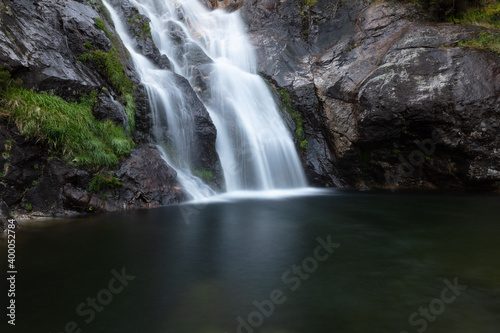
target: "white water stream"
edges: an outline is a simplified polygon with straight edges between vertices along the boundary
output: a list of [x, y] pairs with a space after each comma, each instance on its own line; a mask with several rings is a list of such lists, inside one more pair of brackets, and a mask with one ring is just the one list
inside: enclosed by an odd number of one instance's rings
[[[255, 54], [246, 36], [239, 12], [228, 13], [221, 10], [210, 11], [196, 0], [130, 0], [141, 12], [151, 20], [151, 33], [154, 41], [161, 53], [167, 55], [175, 72], [188, 79], [207, 109], [217, 129], [217, 139], [216, 146], [222, 166], [228, 192], [247, 190], [265, 191], [306, 187], [305, 177], [291, 135], [285, 126], [269, 89], [264, 81], [256, 73]], [[194, 119], [182, 90], [176, 84], [171, 71], [158, 69], [151, 61], [136, 51], [136, 47], [117, 13], [109, 4], [105, 3], [112, 16], [117, 31], [131, 55], [142, 82], [147, 89], [153, 113], [155, 138], [160, 142], [169, 142], [160, 147], [166, 162], [177, 170], [180, 183], [195, 201], [216, 194], [213, 190], [200, 179], [192, 174], [190, 159], [195, 127]], [[199, 77], [203, 77], [204, 91], [196, 87]]]

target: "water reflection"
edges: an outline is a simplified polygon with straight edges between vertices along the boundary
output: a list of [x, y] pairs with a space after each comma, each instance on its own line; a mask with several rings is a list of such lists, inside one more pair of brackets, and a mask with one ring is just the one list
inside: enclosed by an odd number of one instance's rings
[[[332, 191], [332, 195], [298, 197], [269, 200], [247, 199], [201, 205], [187, 223], [180, 206], [26, 225], [18, 232], [17, 246], [19, 270], [18, 280], [18, 326], [11, 332], [62, 332], [67, 321], [74, 320], [84, 332], [237, 332], [237, 317], [246, 319], [257, 309], [254, 301], [261, 303], [269, 299], [273, 290], [281, 289], [287, 301], [275, 305], [273, 312], [254, 332], [278, 333], [315, 332], [417, 332], [421, 325], [410, 325], [409, 317], [441, 294], [444, 279], [456, 279], [469, 288], [430, 323], [425, 331], [444, 333], [497, 332], [499, 326], [500, 268], [497, 263], [500, 208], [497, 197], [479, 196], [366, 194]], [[110, 278], [110, 270], [124, 268], [137, 278], [88, 324], [75, 311], [77, 305], [106, 286]], [[341, 246], [294, 290], [283, 279], [283, 273], [312, 255], [319, 237], [329, 236]], [[0, 253], [6, 253], [6, 245], [3, 239], [0, 244]], [[1, 261], [0, 272], [6, 272], [5, 261]]]

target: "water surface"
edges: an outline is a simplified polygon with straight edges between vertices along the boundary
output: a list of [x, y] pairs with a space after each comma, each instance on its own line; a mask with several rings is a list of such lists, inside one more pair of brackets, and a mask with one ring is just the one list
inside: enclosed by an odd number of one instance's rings
[[[295, 196], [279, 199], [240, 199], [236, 201], [169, 207], [23, 225], [17, 234], [17, 326], [13, 329], [2, 323], [2, 332], [63, 332], [67, 322], [74, 321], [83, 332], [156, 333], [238, 332], [238, 319], [259, 321], [254, 301], [264, 305], [275, 289], [284, 293], [269, 318], [262, 314], [262, 324], [257, 327], [240, 328], [242, 332], [289, 333], [360, 332], [424, 332], [447, 333], [498, 333], [500, 328], [500, 223], [499, 196], [430, 194], [382, 194], [332, 191], [321, 195]], [[89, 315], [78, 315], [75, 308], [107, 287], [115, 271], [122, 271], [134, 277], [88, 324]], [[304, 279], [292, 274], [293, 266], [312, 259], [319, 239], [328, 240], [340, 245]], [[438, 308], [442, 292], [446, 286], [445, 279], [468, 287], [443, 309]], [[408, 318], [436, 299], [432, 305], [440, 312], [429, 320], [417, 313], [411, 326]], [[1, 259], [2, 294], [8, 289], [5, 283], [6, 259]], [[4, 238], [0, 242], [1, 258], [6, 258], [6, 244]], [[284, 281], [283, 276], [288, 270], [287, 278], [295, 277], [294, 283]]]

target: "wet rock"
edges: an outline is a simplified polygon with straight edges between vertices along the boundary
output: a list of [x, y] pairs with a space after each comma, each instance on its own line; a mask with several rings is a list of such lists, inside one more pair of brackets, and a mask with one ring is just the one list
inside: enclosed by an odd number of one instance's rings
[[194, 132], [195, 137], [193, 141], [193, 145], [190, 160], [192, 161], [194, 170], [208, 170], [212, 171], [213, 179], [207, 181], [215, 190], [222, 191], [225, 187], [223, 173], [218, 154], [215, 147], [217, 132], [216, 128], [211, 119], [206, 109], [186, 79], [180, 76], [175, 75], [177, 86], [181, 88], [185, 93], [186, 101], [188, 102], [187, 109], [191, 111], [194, 118], [195, 127]]
[[[67, 184], [71, 183], [76, 187], [82, 187], [86, 185], [90, 179], [89, 173], [81, 170], [78, 170], [68, 165], [59, 159], [56, 158], [49, 161], [44, 168], [44, 172], [42, 176], [25, 194], [22, 201], [21, 207], [30, 212], [39, 216], [51, 216], [64, 214], [65, 208], [64, 198], [61, 194], [61, 189]], [[25, 208], [29, 205], [29, 209]]]
[[30, 189], [39, 179], [42, 173], [45, 162], [46, 163], [47, 153], [46, 149], [42, 144], [26, 139], [20, 135], [15, 125], [0, 121], [0, 197], [7, 205], [12, 207], [20, 203], [26, 190]]
[[259, 61], [259, 71], [275, 83], [278, 89], [286, 88], [292, 97], [294, 108], [303, 115], [308, 149], [301, 154], [310, 182], [321, 186], [330, 176], [334, 185], [345, 187], [422, 188], [449, 188], [498, 190], [499, 138], [500, 66], [497, 55], [484, 51], [477, 51], [457, 46], [459, 42], [478, 36], [484, 28], [443, 23], [430, 23], [427, 16], [413, 5], [396, 3], [377, 2], [370, 5], [355, 1], [342, 5], [320, 0], [314, 7], [306, 7], [299, 1], [276, 2], [258, 0], [245, 3], [242, 12], [249, 26], [251, 39], [256, 47]]
[[21, 77], [26, 85], [45, 91], [49, 91], [68, 99], [76, 99], [85, 93], [102, 85], [102, 81], [98, 75], [82, 63], [75, 58], [82, 54], [84, 48], [83, 43], [89, 43], [109, 50], [110, 43], [104, 33], [95, 27], [94, 19], [100, 16], [90, 5], [73, 1], [61, 2], [54, 2], [44, 1], [36, 2], [23, 0], [17, 1], [10, 1], [4, 0], [4, 5], [10, 9], [0, 13], [2, 24], [0, 28], [0, 62], [16, 76]]
[[97, 120], [103, 121], [110, 120], [116, 125], [126, 127], [127, 121], [127, 117], [126, 112], [123, 106], [118, 102], [112, 99], [110, 95], [105, 94], [101, 94], [97, 96], [97, 101], [93, 108], [92, 113]]
[[[8, 227], [9, 223], [9, 219], [11, 219], [9, 208], [6, 203], [2, 200], [0, 198], [0, 231], [6, 230]], [[17, 221], [14, 221], [14, 226], [16, 227], [18, 226]]]
[[185, 195], [182, 191], [176, 178], [176, 172], [165, 163], [154, 146], [149, 146], [133, 150], [130, 157], [125, 160], [116, 173], [117, 177], [124, 185], [118, 189], [120, 200], [117, 207], [123, 208], [133, 208], [154, 207], [158, 206], [178, 203], [185, 200]]
[[219, 9], [223, 9], [229, 12], [232, 12], [237, 10], [243, 6], [243, 0], [202, 0], [202, 3], [208, 8], [212, 10]]
[[130, 36], [133, 40], [138, 51], [149, 59], [161, 69], [171, 69], [171, 65], [170, 61], [166, 55], [161, 54], [154, 42], [153, 37], [151, 33], [150, 20], [149, 18], [141, 14], [137, 8], [133, 6], [131, 2], [127, 0], [125, 1], [111, 0], [110, 3], [120, 16], [128, 30]]

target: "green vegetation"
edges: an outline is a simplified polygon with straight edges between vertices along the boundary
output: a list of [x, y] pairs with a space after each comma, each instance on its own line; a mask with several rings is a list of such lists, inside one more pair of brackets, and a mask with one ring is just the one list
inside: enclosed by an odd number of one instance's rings
[[151, 30], [151, 26], [146, 22], [141, 14], [137, 14], [133, 17], [130, 17], [127, 21], [133, 24], [138, 27], [138, 29], [136, 33], [136, 36], [142, 39], [146, 39], [148, 38], [152, 39]]
[[[108, 52], [100, 50], [95, 50], [91, 44], [87, 43], [83, 45], [90, 51], [80, 55], [77, 59], [83, 62], [92, 63], [96, 68], [106, 79], [113, 89], [121, 94], [122, 101], [125, 101], [125, 108], [128, 118], [127, 133], [132, 134], [135, 128], [135, 111], [136, 105], [133, 96], [134, 85], [130, 79], [126, 74], [125, 68], [127, 60], [122, 55], [127, 52], [123, 47], [118, 37], [110, 33], [106, 26], [105, 22], [100, 18], [96, 18], [95, 23], [98, 28], [104, 31], [107, 37], [109, 38], [113, 45]], [[110, 14], [100, 0], [101, 11], [106, 17]], [[102, 92], [107, 93], [108, 89], [103, 86]]]
[[118, 49], [114, 46], [107, 52], [100, 50], [95, 50], [85, 53], [77, 58], [79, 61], [86, 62], [90, 62], [94, 64], [99, 72], [103, 74], [114, 90], [118, 91], [124, 95], [133, 93], [133, 85], [131, 80], [125, 73], [124, 68], [120, 59]]
[[299, 142], [300, 147], [303, 149], [307, 149], [308, 143], [304, 138], [303, 127], [303, 120], [301, 115], [293, 108], [291, 98], [289, 94], [285, 89], [281, 89], [279, 92], [282, 101], [286, 109], [292, 118], [296, 126], [295, 133]]
[[208, 181], [212, 181], [214, 177], [212, 171], [208, 170], [195, 170], [194, 173], [196, 176], [204, 179]]
[[459, 43], [459, 46], [463, 46], [483, 50], [487, 50], [493, 52], [500, 53], [500, 33], [496, 34], [481, 33], [479, 37], [463, 42]]
[[392, 149], [392, 153], [396, 155], [400, 155], [401, 153], [401, 151], [400, 150], [395, 148], [396, 149]]
[[314, 6], [317, 2], [317, 0], [303, 0], [303, 1], [306, 6], [310, 6], [310, 7]]
[[123, 186], [123, 183], [117, 180], [116, 177], [112, 176], [109, 172], [101, 172], [103, 173], [98, 174], [94, 177], [92, 179], [89, 185], [89, 190], [94, 192], [98, 192], [102, 190], [109, 189], [120, 186]]
[[31, 204], [29, 203], [28, 202], [25, 206], [26, 211], [32, 211], [32, 209], [33, 209]]
[[98, 28], [102, 30], [107, 34], [108, 34], [108, 32], [106, 28], [103, 20], [101, 19], [103, 18], [98, 17], [94, 19], [94, 22]]
[[[0, 115], [5, 115], [13, 119], [22, 135], [35, 140], [44, 142], [68, 163], [82, 168], [95, 169], [105, 166], [116, 166], [120, 158], [128, 155], [133, 147], [132, 139], [127, 138], [122, 128], [115, 125], [110, 121], [102, 122], [97, 121], [92, 114], [92, 108], [96, 98], [95, 93], [85, 97], [78, 103], [70, 103], [57, 96], [46, 93], [38, 93], [10, 83], [5, 80], [0, 83]], [[5, 78], [5, 73], [0, 74]]]
[[480, 1], [468, 7], [464, 10], [448, 18], [455, 23], [470, 24], [482, 26], [489, 28], [500, 28], [500, 1], [496, 0], [491, 0], [489, 1]]

